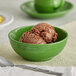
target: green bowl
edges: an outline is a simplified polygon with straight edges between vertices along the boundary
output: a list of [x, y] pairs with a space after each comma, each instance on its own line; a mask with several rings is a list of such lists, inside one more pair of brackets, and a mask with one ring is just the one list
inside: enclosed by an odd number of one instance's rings
[[25, 59], [32, 61], [45, 61], [51, 59], [55, 56], [59, 54], [61, 52], [65, 45], [67, 41], [68, 37], [68, 33], [64, 30], [60, 28], [56, 27], [54, 27], [56, 31], [58, 34], [58, 38], [56, 42], [55, 43], [47, 44], [31, 44], [19, 42], [19, 40], [23, 33], [30, 30], [33, 26], [26, 26], [28, 27], [23, 27], [17, 28], [11, 31], [8, 35], [11, 45], [15, 52]]

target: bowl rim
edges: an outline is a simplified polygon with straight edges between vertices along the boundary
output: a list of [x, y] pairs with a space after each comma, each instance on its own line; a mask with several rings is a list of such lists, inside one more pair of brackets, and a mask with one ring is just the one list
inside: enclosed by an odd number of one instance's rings
[[63, 31], [64, 33], [65, 31], [66, 37], [59, 41], [54, 43], [46, 44], [32, 44], [20, 42], [12, 38], [10, 35], [12, 32], [18, 29], [30, 27], [35, 26], [33, 25], [29, 25], [31, 26], [26, 26], [18, 27], [12, 30], [8, 33], [9, 41], [10, 39], [16, 42], [17, 43], [22, 44], [26, 45], [24, 44], [31, 45], [37, 45], [35, 46], [39, 45], [37, 46], [42, 45], [52, 45], [57, 44], [64, 41], [68, 38], [68, 33], [64, 30], [63, 29], [56, 26], [53, 26], [53, 27]]

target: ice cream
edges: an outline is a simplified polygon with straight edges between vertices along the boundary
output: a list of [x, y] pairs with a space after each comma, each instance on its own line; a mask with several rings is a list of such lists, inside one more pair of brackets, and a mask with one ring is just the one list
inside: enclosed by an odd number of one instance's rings
[[56, 41], [57, 39], [57, 33], [56, 33], [54, 28], [52, 28], [54, 27], [46, 23], [41, 23], [39, 24], [38, 24], [35, 26], [29, 31], [24, 33], [20, 39], [19, 41], [21, 42], [33, 44], [43, 44], [52, 43]]
[[33, 44], [46, 44], [46, 43], [40, 36], [36, 35], [35, 34], [28, 31], [29, 32], [25, 32], [22, 36], [19, 41], [21, 42]]

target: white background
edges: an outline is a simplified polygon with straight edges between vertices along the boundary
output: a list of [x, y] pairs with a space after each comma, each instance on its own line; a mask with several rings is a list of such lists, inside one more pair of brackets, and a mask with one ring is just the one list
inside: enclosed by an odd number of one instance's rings
[[29, 0], [0, 0], [0, 11], [8, 12], [9, 13], [13, 15], [15, 19], [13, 23], [6, 27], [1, 29], [0, 27], [0, 42], [1, 46], [3, 43], [7, 43], [8, 41], [8, 33], [10, 30], [20, 26], [34, 25], [41, 22], [46, 22], [52, 25], [58, 26], [63, 25], [72, 21], [76, 20], [76, 0], [67, 0], [73, 3], [74, 5], [74, 7], [72, 11], [71, 11], [66, 15], [59, 18], [53, 19], [43, 19], [45, 20], [32, 18], [31, 17], [21, 11], [20, 6], [22, 3], [27, 1]]

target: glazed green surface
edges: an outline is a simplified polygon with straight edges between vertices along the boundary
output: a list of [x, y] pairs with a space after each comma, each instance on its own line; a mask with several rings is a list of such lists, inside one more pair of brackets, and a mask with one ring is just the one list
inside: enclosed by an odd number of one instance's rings
[[63, 6], [65, 2], [65, 0], [34, 0], [34, 5], [36, 10], [41, 13], [48, 13], [55, 12], [55, 11]]
[[64, 47], [67, 41], [68, 37], [68, 36], [67, 32], [57, 27], [55, 27], [55, 29], [58, 34], [58, 38], [57, 42], [49, 44], [30, 44], [19, 42], [19, 40], [23, 33], [30, 30], [33, 26], [26, 26], [28, 27], [23, 27], [17, 28], [13, 30], [8, 34], [11, 45], [15, 52], [25, 59], [33, 61], [44, 61], [52, 58], [60, 53]]
[[30, 2], [23, 3], [21, 6], [22, 11], [26, 13], [32, 17], [45, 19], [50, 18], [54, 18], [62, 16], [70, 11], [73, 7], [73, 5], [69, 2], [66, 1], [63, 7], [60, 8], [60, 9], [53, 13], [39, 13], [35, 10], [34, 3], [33, 1], [28, 1]]

